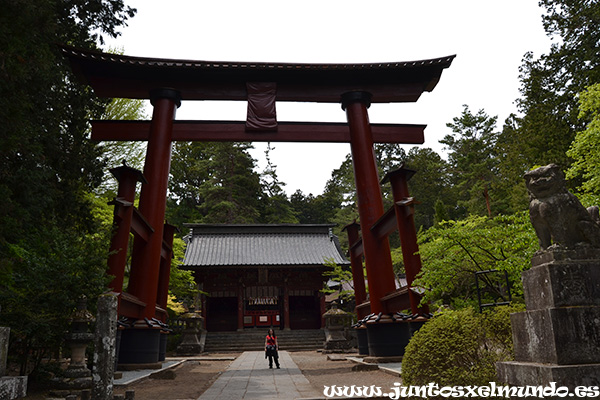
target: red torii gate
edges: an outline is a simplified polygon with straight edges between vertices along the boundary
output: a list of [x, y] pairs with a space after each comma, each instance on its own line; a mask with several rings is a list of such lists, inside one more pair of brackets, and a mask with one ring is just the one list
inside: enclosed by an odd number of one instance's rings
[[[424, 125], [384, 124], [370, 124], [367, 110], [371, 103], [400, 102], [415, 102], [423, 92], [433, 90], [440, 78], [442, 71], [450, 66], [454, 56], [419, 61], [366, 64], [302, 64], [213, 62], [132, 57], [84, 50], [63, 46], [60, 50], [71, 63], [74, 72], [101, 97], [150, 99], [153, 106], [152, 121], [92, 121], [92, 140], [148, 140], [148, 145], [143, 177], [127, 170], [119, 172], [127, 182], [123, 186], [130, 188], [132, 183], [142, 179], [139, 212], [126, 211], [133, 199], [130, 189], [124, 190], [115, 201], [124, 232], [134, 228], [135, 239], [128, 293], [121, 293], [124, 264], [122, 254], [127, 247], [128, 234], [116, 235], [111, 248], [115, 251], [109, 269], [116, 277], [111, 288], [120, 294], [120, 314], [139, 319], [164, 318], [170, 262], [165, 262], [170, 256], [168, 241], [172, 239], [173, 229], [164, 223], [172, 140], [232, 141], [260, 141], [349, 142], [351, 146], [362, 235], [362, 245], [369, 284], [371, 313], [388, 312], [380, 299], [396, 290], [388, 240], [383, 240], [371, 229], [384, 214], [382, 199], [373, 149], [373, 142], [420, 144], [424, 141]], [[239, 100], [248, 102], [248, 116], [246, 122], [200, 121], [173, 121], [181, 100]], [[275, 105], [277, 101], [335, 102], [341, 104], [346, 113], [348, 124], [322, 123], [279, 123], [276, 118]]]

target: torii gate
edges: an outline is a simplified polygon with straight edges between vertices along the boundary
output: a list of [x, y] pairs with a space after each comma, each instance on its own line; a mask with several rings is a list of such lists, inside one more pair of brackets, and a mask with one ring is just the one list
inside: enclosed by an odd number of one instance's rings
[[[388, 124], [370, 124], [367, 110], [371, 103], [415, 102], [424, 91], [432, 91], [441, 77], [442, 71], [450, 66], [454, 56], [419, 61], [366, 64], [303, 64], [216, 62], [144, 58], [102, 53], [61, 46], [61, 52], [71, 63], [73, 71], [101, 97], [117, 98], [150, 99], [153, 106], [152, 121], [92, 121], [92, 140], [148, 140], [148, 145], [143, 176], [126, 169], [116, 173], [126, 178], [129, 188], [138, 179], [143, 181], [138, 213], [119, 212], [125, 232], [112, 247], [117, 255], [126, 251], [129, 227], [136, 225], [140, 230], [135, 236], [128, 293], [122, 293], [124, 259], [115, 256], [109, 271], [116, 277], [112, 287], [120, 296], [120, 314], [139, 319], [135, 332], [156, 331], [142, 322], [156, 317], [164, 320], [170, 263], [160, 262], [168, 258], [172, 227], [165, 228], [164, 221], [172, 141], [182, 140], [191, 141], [349, 142], [351, 147], [362, 236], [362, 245], [369, 285], [370, 311], [375, 314], [387, 312], [381, 299], [396, 290], [388, 240], [383, 240], [371, 229], [384, 214], [382, 198], [373, 148], [374, 142], [420, 144], [424, 142], [424, 125]], [[202, 121], [174, 121], [176, 110], [183, 100], [236, 100], [249, 102], [246, 122]], [[277, 101], [341, 103], [349, 124], [277, 122], [275, 106]], [[123, 195], [116, 199], [117, 204], [131, 208], [132, 192], [124, 189]], [[151, 351], [154, 344], [141, 344]], [[141, 357], [137, 362], [152, 362]]]

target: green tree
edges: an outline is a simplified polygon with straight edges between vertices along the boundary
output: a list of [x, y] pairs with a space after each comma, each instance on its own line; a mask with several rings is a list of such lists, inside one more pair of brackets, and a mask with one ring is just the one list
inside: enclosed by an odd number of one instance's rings
[[169, 184], [169, 197], [167, 217], [172, 224], [179, 225], [186, 222], [217, 223], [256, 223], [260, 221], [261, 215], [260, 199], [262, 194], [259, 174], [254, 171], [255, 162], [247, 151], [251, 145], [247, 143], [217, 143], [196, 142], [192, 143], [177, 143], [174, 149], [171, 167], [171, 178]]
[[455, 117], [452, 123], [447, 124], [453, 133], [444, 137], [440, 142], [446, 145], [445, 149], [449, 150], [450, 175], [457, 192], [461, 194], [458, 200], [458, 205], [464, 207], [468, 213], [492, 216], [493, 200], [491, 190], [494, 184], [497, 171], [498, 160], [494, 155], [494, 151], [497, 134], [495, 130], [497, 117], [490, 117], [481, 109], [474, 115], [465, 104], [460, 117]]
[[323, 194], [316, 196], [311, 194], [305, 195], [301, 190], [297, 190], [290, 198], [290, 203], [298, 219], [299, 223], [310, 224], [318, 224], [331, 223], [335, 221], [336, 215], [341, 206], [341, 198], [335, 190], [326, 190]]
[[375, 154], [380, 176], [382, 176], [389, 172], [398, 168], [406, 161], [406, 153], [399, 143], [377, 143], [375, 146]]
[[436, 204], [443, 209], [444, 219], [448, 219], [448, 215], [453, 209], [448, 205], [456, 203], [456, 199], [451, 189], [449, 178], [448, 163], [438, 154], [429, 148], [412, 147], [407, 154], [405, 164], [407, 168], [415, 170], [416, 174], [411, 179], [408, 183], [409, 187], [410, 195], [420, 203], [415, 206], [415, 213], [414, 217], [416, 229], [422, 227], [426, 229], [430, 227], [436, 222], [435, 219], [437, 212], [442, 212], [441, 208], [436, 211]]
[[439, 199], [435, 202], [434, 207], [434, 225], [436, 225], [440, 223], [449, 219], [447, 208], [443, 201]]
[[530, 169], [527, 154], [520, 149], [525, 149], [530, 145], [526, 144], [524, 148], [523, 143], [529, 141], [518, 133], [520, 120], [515, 114], [511, 114], [505, 121], [501, 132], [499, 133], [495, 148], [495, 153], [499, 159], [497, 179], [495, 187], [495, 198], [496, 210], [502, 214], [510, 214], [528, 209], [529, 200], [526, 188], [523, 184], [523, 176]]
[[[419, 237], [419, 246], [423, 267], [416, 284], [427, 289], [425, 299], [436, 304], [442, 303], [457, 306], [464, 304], [477, 304], [477, 298], [474, 274], [479, 271], [494, 270], [507, 271], [513, 296], [522, 297], [521, 272], [529, 267], [531, 258], [538, 247], [537, 238], [530, 223], [527, 211], [510, 216], [499, 216], [494, 218], [471, 216], [463, 220], [455, 221], [444, 221], [424, 232]], [[482, 277], [483, 291], [492, 297], [506, 301], [508, 300], [503, 288], [499, 288], [484, 275]]]
[[570, 179], [578, 179], [582, 181], [580, 189], [583, 193], [600, 196], [600, 155], [598, 151], [600, 147], [600, 83], [591, 86], [585, 91], [580, 94], [579, 101], [580, 118], [590, 120], [585, 130], [578, 132], [567, 153], [570, 157], [574, 160], [566, 175]]
[[203, 215], [201, 211], [201, 205], [205, 202], [204, 194], [201, 188], [209, 177], [209, 162], [208, 149], [211, 144], [204, 142], [176, 142], [173, 146], [173, 151], [170, 170], [169, 189], [166, 214], [168, 221], [183, 230], [183, 223], [201, 222]]
[[180, 238], [176, 237], [173, 244], [174, 258], [171, 267], [169, 285], [169, 294], [177, 300], [177, 301], [187, 305], [192, 305], [199, 291], [194, 279], [192, 271], [180, 269], [179, 265], [183, 263], [185, 251], [185, 242]]
[[[107, 103], [96, 98], [88, 88], [78, 83], [55, 44], [62, 43], [93, 50], [103, 34], [115, 37], [118, 30], [136, 12], [119, 0], [83, 1], [79, 0], [61, 1], [1, 0], [0, 5], [0, 117], [0, 192], [4, 205], [0, 214], [0, 301], [3, 305], [0, 323], [12, 327], [11, 355], [20, 354], [23, 373], [60, 343], [71, 311], [78, 296], [83, 294], [93, 299], [106, 285], [105, 278], [107, 238], [94, 214], [95, 198], [88, 195], [101, 183], [103, 167], [100, 148], [88, 139], [88, 120], [102, 115]], [[30, 355], [36, 360], [32, 365], [26, 358]]]
[[[114, 178], [109, 172], [109, 169], [122, 165], [123, 161], [127, 162], [127, 166], [143, 171], [146, 147], [146, 142], [126, 141], [111, 141], [109, 142], [101, 142], [101, 151], [106, 165], [102, 183], [99, 189], [101, 191], [116, 193], [118, 188], [118, 184]], [[113, 98], [108, 104], [101, 117], [102, 120], [141, 120], [147, 118], [144, 100], [133, 99]]]
[[[88, 195], [93, 206], [95, 228], [84, 235], [78, 227], [53, 225], [30, 231], [26, 240], [5, 246], [0, 269], [0, 302], [3, 308], [0, 317], [1, 324], [11, 326], [11, 354], [20, 366], [20, 374], [28, 374], [36, 371], [43, 359], [55, 353], [60, 347], [69, 323], [69, 318], [80, 296], [85, 296], [89, 299], [94, 299], [105, 290], [108, 283], [106, 272], [106, 262], [108, 254], [108, 242], [111, 231], [112, 214], [106, 202], [92, 195]], [[88, 306], [92, 311], [95, 306], [94, 301], [89, 301]]]
[[276, 167], [271, 160], [271, 152], [276, 149], [269, 143], [265, 152], [265, 156], [267, 165], [261, 176], [262, 191], [263, 195], [260, 202], [261, 206], [262, 222], [269, 223], [298, 223], [298, 219], [288, 198], [283, 189], [285, 183], [280, 181], [276, 172]]
[[542, 0], [538, 3], [547, 10], [542, 18], [546, 34], [556, 40], [548, 53], [536, 58], [531, 52], [525, 55], [520, 71], [521, 75], [521, 98], [517, 100], [518, 109], [522, 115], [513, 140], [513, 147], [508, 151], [522, 154], [527, 170], [536, 165], [544, 165], [553, 162], [564, 168], [571, 165], [566, 153], [577, 131], [582, 131], [587, 121], [578, 119], [576, 95], [589, 86], [600, 81], [600, 53], [598, 49], [600, 41], [600, 3], [596, 0], [589, 1], [579, 0]]
[[216, 223], [255, 223], [260, 219], [259, 202], [261, 191], [259, 174], [254, 171], [255, 163], [247, 151], [252, 146], [247, 143], [215, 143], [210, 150], [209, 155], [211, 162], [209, 166], [209, 177], [201, 187], [205, 200], [201, 207], [204, 217], [203, 222]]
[[330, 279], [329, 280], [321, 291], [326, 294], [332, 294], [337, 293], [338, 297], [341, 301], [342, 308], [350, 312], [354, 312], [355, 301], [355, 297], [353, 283], [353, 275], [350, 266], [341, 266], [337, 264], [332, 260], [326, 260], [324, 264], [328, 269], [322, 274]]

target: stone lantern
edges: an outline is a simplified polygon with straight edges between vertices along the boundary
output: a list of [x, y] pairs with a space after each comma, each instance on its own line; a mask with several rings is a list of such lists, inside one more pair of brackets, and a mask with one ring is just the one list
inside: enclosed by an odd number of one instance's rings
[[337, 308], [337, 303], [333, 302], [330, 309], [322, 315], [325, 321], [325, 328], [326, 340], [324, 346], [324, 352], [341, 352], [346, 351], [352, 348], [352, 340], [347, 337], [347, 330], [350, 326], [352, 321], [352, 316], [351, 314]]
[[87, 299], [83, 296], [79, 299], [77, 307], [71, 316], [71, 323], [70, 332], [65, 336], [66, 346], [70, 348], [71, 352], [71, 359], [68, 367], [64, 372], [63, 377], [55, 381], [57, 387], [64, 390], [77, 392], [86, 389], [92, 389], [92, 375], [86, 364], [86, 350], [88, 346], [94, 339], [94, 334], [89, 331], [89, 324], [95, 321], [94, 317], [87, 309]]
[[204, 345], [201, 340], [201, 334], [203, 330], [203, 325], [204, 319], [200, 312], [195, 311], [195, 307], [191, 306], [188, 312], [182, 315], [180, 318], [184, 323], [185, 327], [183, 331], [181, 344], [177, 348], [177, 355], [194, 355], [202, 353], [204, 349]]

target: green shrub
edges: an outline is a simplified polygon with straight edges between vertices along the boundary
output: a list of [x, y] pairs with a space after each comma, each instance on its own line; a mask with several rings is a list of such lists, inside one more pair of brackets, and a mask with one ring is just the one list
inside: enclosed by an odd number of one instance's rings
[[505, 306], [479, 313], [470, 308], [444, 311], [425, 324], [413, 337], [407, 347], [402, 364], [402, 379], [404, 385], [426, 385], [432, 382], [442, 386], [486, 385], [496, 380], [495, 363], [512, 359], [512, 338], [509, 315], [513, 312], [521, 311], [525, 308], [521, 306]]

